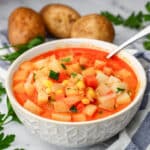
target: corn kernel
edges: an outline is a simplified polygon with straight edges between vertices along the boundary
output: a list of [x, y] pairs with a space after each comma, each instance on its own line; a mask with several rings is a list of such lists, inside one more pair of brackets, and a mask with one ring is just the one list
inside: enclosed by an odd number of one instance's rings
[[80, 89], [84, 89], [85, 87], [85, 86], [84, 82], [80, 80], [80, 81], [77, 82], [76, 86]]
[[63, 86], [66, 86], [68, 84], [68, 80], [64, 80], [62, 83]]
[[51, 88], [46, 88], [45, 90], [47, 94], [50, 94], [51, 92]]
[[84, 98], [80, 101], [84, 104], [89, 104], [90, 102], [90, 100], [86, 98]]
[[52, 87], [53, 83], [52, 81], [48, 80], [43, 80], [43, 85], [48, 88]]
[[54, 92], [57, 94], [63, 94], [64, 93], [62, 89], [59, 89]]
[[95, 91], [91, 88], [89, 88], [86, 95], [87, 95], [88, 98], [91, 99], [95, 98]]

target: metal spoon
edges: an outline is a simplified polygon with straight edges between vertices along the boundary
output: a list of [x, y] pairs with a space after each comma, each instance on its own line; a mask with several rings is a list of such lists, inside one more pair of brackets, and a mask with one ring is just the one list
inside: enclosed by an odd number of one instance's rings
[[116, 49], [109, 53], [106, 57], [108, 59], [112, 57], [114, 55], [120, 51], [125, 47], [139, 39], [142, 38], [142, 37], [148, 35], [146, 34], [150, 34], [150, 26], [146, 27], [138, 33], [126, 41], [122, 44]]

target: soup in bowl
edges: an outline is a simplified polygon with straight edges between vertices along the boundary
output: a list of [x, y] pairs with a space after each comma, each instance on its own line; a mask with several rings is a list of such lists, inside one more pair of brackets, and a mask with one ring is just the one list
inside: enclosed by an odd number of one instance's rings
[[66, 39], [46, 43], [36, 47], [27, 52], [17, 59], [10, 68], [6, 84], [6, 88], [12, 105], [16, 113], [22, 122], [33, 132], [50, 143], [65, 146], [78, 147], [90, 145], [106, 140], [116, 134], [126, 126], [139, 108], [146, 85], [146, 80], [145, 73], [143, 68], [136, 58], [122, 51], [119, 55], [113, 57], [110, 59], [106, 59], [107, 54], [117, 46], [101, 41], [86, 39]]

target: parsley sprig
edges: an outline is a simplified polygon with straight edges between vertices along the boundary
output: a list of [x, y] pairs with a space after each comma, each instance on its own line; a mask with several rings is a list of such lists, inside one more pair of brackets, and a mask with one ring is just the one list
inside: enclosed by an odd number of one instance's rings
[[43, 43], [45, 41], [43, 37], [39, 36], [29, 41], [28, 43], [20, 45], [10, 45], [10, 46], [8, 45], [1, 48], [0, 49], [3, 49], [13, 47], [17, 49], [17, 51], [13, 52], [12, 53], [0, 56], [0, 59], [4, 61], [7, 61], [11, 63], [18, 57], [22, 54], [29, 49], [34, 47], [38, 45]]
[[[12, 134], [5, 135], [3, 131], [5, 125], [12, 121], [15, 121], [21, 123], [17, 116], [16, 115], [9, 101], [9, 100], [8, 96], [6, 99], [7, 109], [7, 113], [5, 114], [0, 112], [0, 149], [2, 150], [9, 147], [10, 146], [13, 141], [14, 143], [15, 138], [15, 136], [16, 135]], [[0, 85], [0, 98], [2, 101], [2, 97], [5, 99], [3, 96], [5, 93], [6, 95], [6, 91], [1, 82]]]
[[9, 147], [11, 144], [15, 139], [15, 135], [11, 134], [6, 135], [2, 132], [1, 134], [0, 132], [0, 146], [1, 150]]
[[[150, 2], [148, 2], [145, 4], [145, 8], [147, 12], [145, 13], [141, 11], [137, 12], [138, 13], [133, 12], [126, 18], [123, 17], [119, 14], [115, 15], [107, 11], [105, 11], [101, 12], [101, 15], [103, 15], [109, 19], [114, 25], [122, 25], [126, 27], [128, 27], [134, 29], [140, 29], [144, 27], [146, 23], [148, 23], [150, 20]], [[145, 49], [150, 50], [150, 38], [147, 38], [146, 41], [143, 42], [143, 45]]]
[[0, 85], [0, 103], [2, 100], [1, 96], [5, 94], [6, 92], [5, 88], [3, 86], [1, 82]]

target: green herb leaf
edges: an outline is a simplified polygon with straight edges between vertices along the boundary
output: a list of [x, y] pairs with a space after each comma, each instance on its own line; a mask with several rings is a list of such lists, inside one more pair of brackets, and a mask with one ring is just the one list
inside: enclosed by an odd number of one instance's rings
[[77, 109], [76, 106], [72, 105], [74, 106], [71, 106], [70, 111], [75, 113], [76, 111], [77, 113]]
[[1, 150], [9, 147], [11, 144], [15, 139], [15, 135], [12, 134], [8, 135], [5, 136], [4, 133], [0, 133], [0, 146]]
[[71, 75], [74, 79], [77, 75], [77, 73], [72, 72]]
[[30, 41], [26, 44], [18, 45], [8, 46], [4, 46], [6, 47], [0, 48], [1, 49], [3, 49], [7, 47], [8, 49], [8, 47], [12, 47], [17, 48], [17, 51], [13, 52], [12, 53], [1, 56], [0, 57], [1, 60], [5, 61], [9, 61], [11, 63], [22, 54], [29, 49], [33, 47], [43, 43], [44, 42], [44, 38], [39, 36], [35, 38]]
[[[11, 117], [11, 120], [9, 121], [14, 121], [20, 123], [21, 123], [21, 122], [14, 111], [11, 105], [8, 97], [7, 98], [7, 107], [8, 111], [6, 117], [7, 118]], [[5, 118], [5, 120], [6, 120], [6, 119]]]
[[[136, 14], [134, 13], [136, 12], [132, 12], [130, 16], [126, 19], [125, 19], [121, 16], [120, 15], [116, 15], [116, 16], [111, 13], [106, 11], [107, 12], [102, 12], [101, 14], [108, 18], [113, 24], [118, 25], [122, 25], [132, 28], [138, 29], [142, 27], [143, 25], [144, 15], [141, 11]], [[148, 19], [148, 16], [145, 16], [145, 19]]]
[[2, 125], [1, 127], [0, 125], [0, 131], [4, 130], [3, 129]]
[[0, 96], [7, 93], [6, 92], [6, 91], [1, 82], [0, 85]]
[[144, 48], [148, 50], [150, 50], [150, 40], [148, 41], [147, 39], [143, 44]]
[[62, 58], [61, 60], [62, 62], [66, 62], [66, 63], [71, 61], [71, 58], [69, 57], [65, 57], [67, 58]]
[[[101, 12], [101, 14], [108, 18], [113, 24], [117, 25], [121, 25], [131, 28], [136, 29], [143, 28], [145, 26], [145, 22], [146, 22], [150, 21], [150, 2], [147, 2], [145, 6], [145, 10], [146, 9], [148, 13], [145, 14], [144, 12], [140, 11], [136, 13], [134, 12], [130, 13], [132, 14], [130, 15], [126, 18], [124, 18], [120, 15], [115, 15], [107, 11], [105, 11]], [[150, 38], [148, 35], [148, 40], [146, 40], [143, 44], [143, 45], [146, 50], [150, 50]]]
[[50, 70], [49, 75], [49, 77], [55, 80], [58, 80], [59, 78], [59, 73], [52, 70]]
[[5, 114], [1, 114], [0, 112], [0, 126], [1, 128], [4, 123], [4, 120]]
[[28, 49], [32, 48], [43, 43], [44, 43], [45, 40], [44, 37], [39, 36], [35, 38], [30, 41], [29, 42], [27, 45]]
[[116, 89], [116, 93], [122, 92], [126, 90], [122, 88], [117, 87], [119, 88]]
[[2, 101], [2, 97], [5, 93], [6, 95], [6, 91], [1, 82], [0, 85], [0, 102]]
[[65, 70], [68, 68], [63, 64], [61, 64], [62, 68]]
[[150, 11], [150, 2], [147, 2], [145, 6], [146, 9], [149, 13]]
[[103, 11], [102, 13], [101, 11], [101, 15], [102, 15], [108, 18], [110, 21], [116, 25], [120, 25], [124, 23], [124, 21], [123, 17], [119, 16], [121, 15], [116, 15], [116, 16], [111, 13], [107, 11]]
[[138, 29], [142, 27], [143, 23], [142, 25], [143, 21], [143, 14], [141, 11], [137, 14], [134, 13], [134, 12], [125, 20], [124, 25], [130, 27], [130, 28], [134, 28]]
[[144, 22], [145, 21], [150, 21], [150, 14], [147, 14], [143, 15]]

